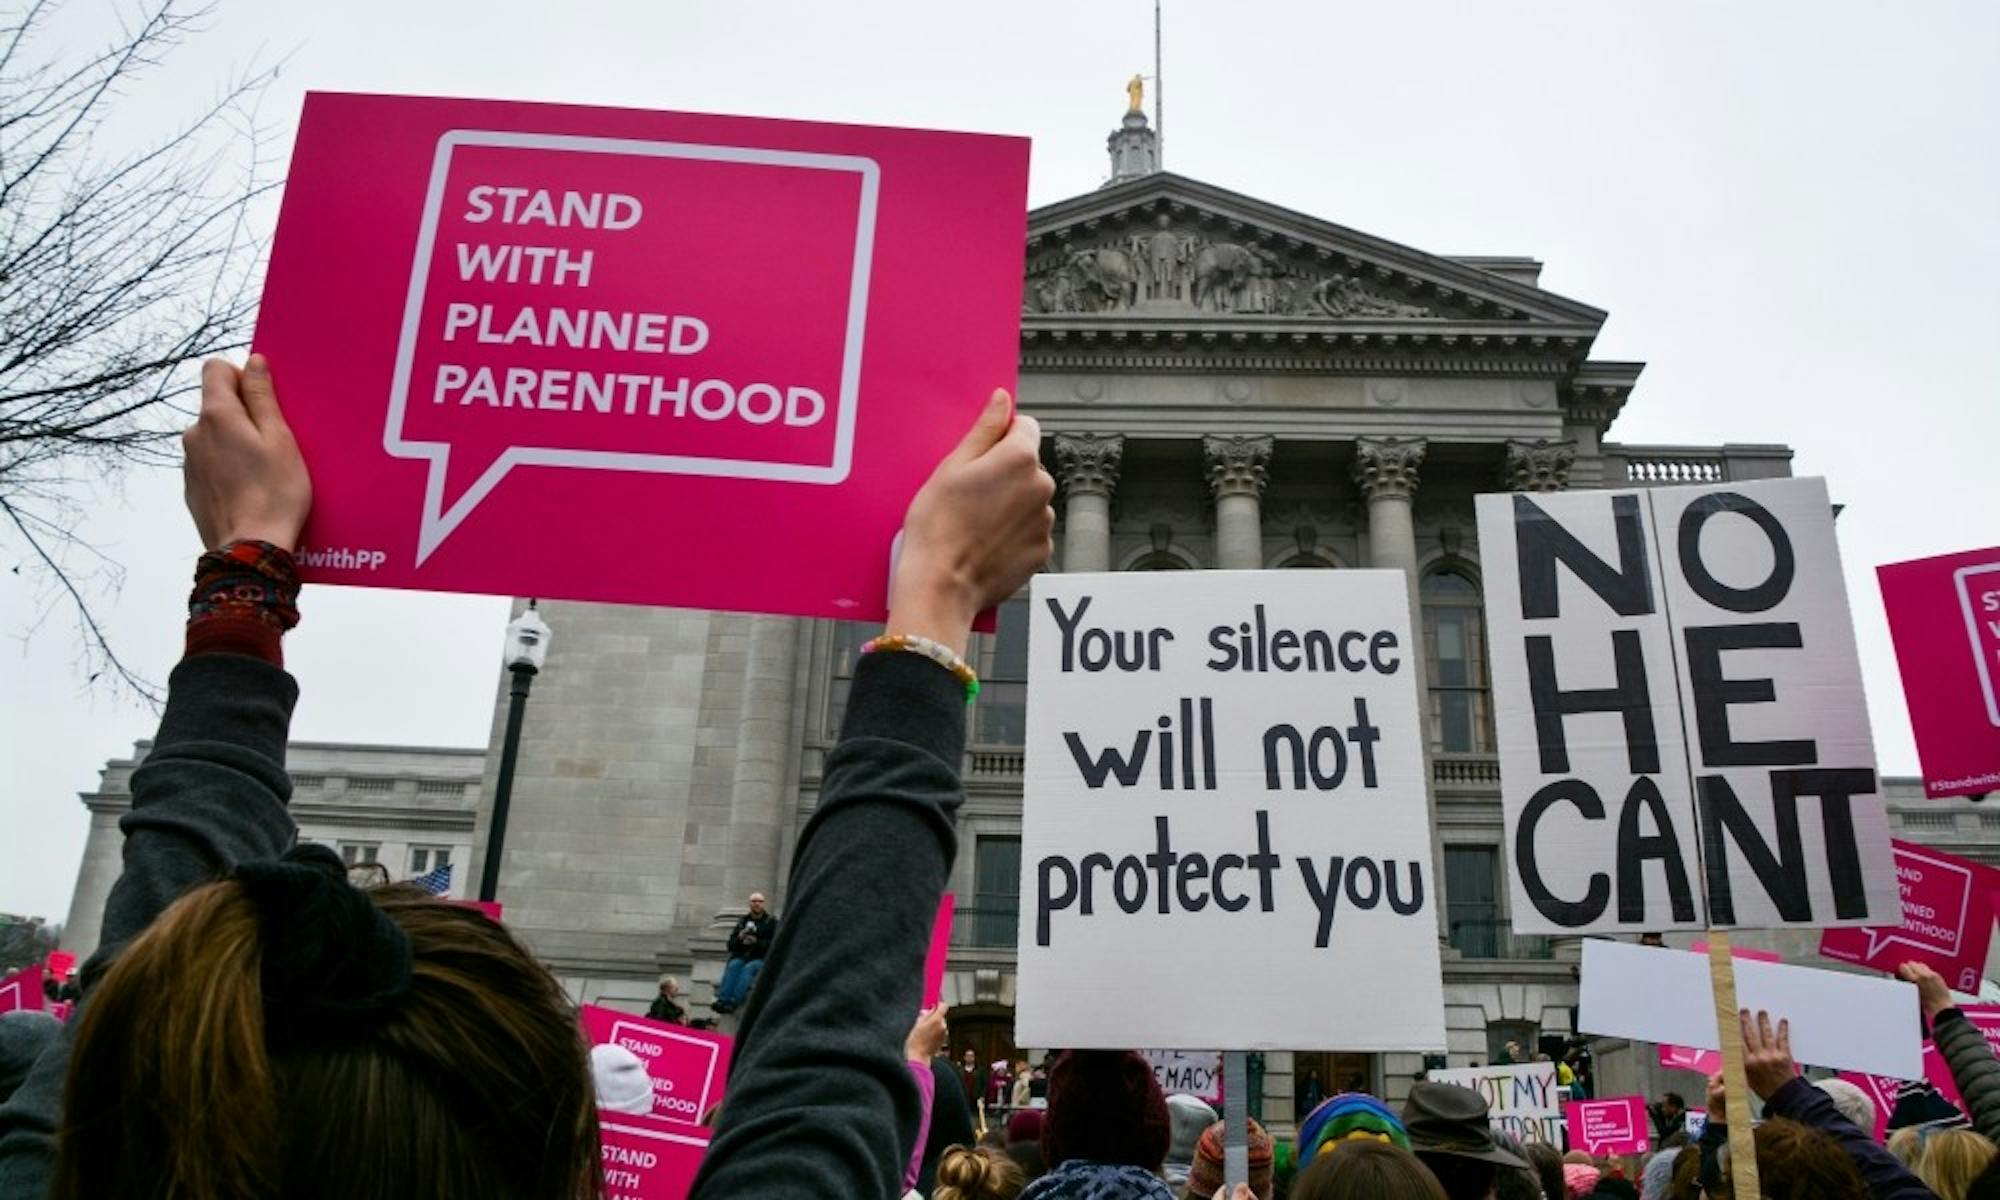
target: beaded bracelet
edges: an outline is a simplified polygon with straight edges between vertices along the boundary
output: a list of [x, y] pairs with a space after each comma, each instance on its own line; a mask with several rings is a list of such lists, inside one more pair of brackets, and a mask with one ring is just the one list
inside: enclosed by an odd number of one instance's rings
[[925, 656], [949, 671], [965, 685], [967, 703], [971, 703], [980, 691], [980, 682], [974, 669], [957, 653], [945, 645], [927, 637], [901, 634], [885, 634], [869, 640], [862, 645], [860, 652], [864, 655], [880, 651], [909, 652]]

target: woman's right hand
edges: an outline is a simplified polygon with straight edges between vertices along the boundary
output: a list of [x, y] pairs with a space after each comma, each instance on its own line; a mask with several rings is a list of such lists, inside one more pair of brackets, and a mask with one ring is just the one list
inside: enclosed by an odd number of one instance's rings
[[256, 540], [270, 543], [288, 551], [294, 551], [311, 505], [312, 487], [304, 460], [279, 407], [267, 361], [254, 353], [241, 371], [220, 358], [203, 363], [201, 409], [196, 423], [183, 434], [185, 498], [205, 549], [214, 550], [235, 541]]

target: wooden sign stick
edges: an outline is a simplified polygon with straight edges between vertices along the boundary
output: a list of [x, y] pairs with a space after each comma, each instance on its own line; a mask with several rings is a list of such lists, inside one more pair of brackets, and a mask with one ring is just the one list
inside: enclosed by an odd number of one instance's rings
[[1707, 937], [1715, 1011], [1723, 1073], [1734, 1200], [1760, 1200], [1761, 1192], [1758, 1176], [1729, 934], [1725, 931], [1709, 930]]

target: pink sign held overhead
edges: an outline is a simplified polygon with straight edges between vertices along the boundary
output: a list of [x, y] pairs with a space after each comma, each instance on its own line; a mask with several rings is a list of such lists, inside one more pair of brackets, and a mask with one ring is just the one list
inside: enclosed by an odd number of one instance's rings
[[600, 1110], [600, 1139], [607, 1200], [686, 1200], [712, 1136], [710, 1129], [639, 1116]]
[[940, 1003], [955, 913], [955, 893], [944, 892], [936, 916], [925, 963], [922, 1007], [927, 1010]]
[[2000, 871], [1910, 842], [1891, 841], [1904, 912], [1901, 926], [1834, 928], [1823, 932], [1819, 950], [1820, 956], [1892, 973], [1905, 961], [1920, 961], [1936, 970], [1954, 990], [1977, 993], [1984, 973], [1994, 918], [1991, 896], [2000, 886]]
[[721, 1101], [732, 1052], [733, 1040], [719, 1033], [695, 1030], [586, 1004], [581, 1010], [581, 1023], [591, 1044], [619, 1045], [633, 1052], [646, 1067], [654, 1092], [653, 1116], [671, 1122], [698, 1124]]
[[[287, 415], [314, 474], [314, 509], [298, 560], [308, 581], [879, 619], [884, 615], [890, 547], [909, 499], [998, 387], [1012, 388], [1017, 364], [1028, 150], [1025, 139], [787, 121], [504, 102], [314, 93], [305, 102], [254, 343], [269, 358]], [[518, 554], [522, 543], [563, 547], [562, 554]]]
[[1592, 1155], [1647, 1154], [1650, 1148], [1650, 1127], [1644, 1099], [1638, 1096], [1572, 1101], [1564, 1106], [1570, 1149], [1583, 1151]]
[[22, 1010], [41, 1011], [45, 1008], [44, 982], [45, 974], [42, 965], [34, 965], [0, 979], [0, 1013]]
[[1878, 578], [1896, 651], [1928, 796], [1944, 797], [2000, 791], [2000, 547], [1879, 566]]
[[[1658, 1062], [1663, 1067], [1693, 1071], [1705, 1075], [1712, 1075], [1723, 1069], [1718, 1051], [1675, 1045], [1661, 1045], [1658, 1049]], [[1781, 961], [1782, 956], [1778, 953], [1752, 948], [1731, 946], [1731, 959], [1773, 962]], [[1705, 955], [1707, 948], [1705, 940], [1692, 942], [1690, 951]]]

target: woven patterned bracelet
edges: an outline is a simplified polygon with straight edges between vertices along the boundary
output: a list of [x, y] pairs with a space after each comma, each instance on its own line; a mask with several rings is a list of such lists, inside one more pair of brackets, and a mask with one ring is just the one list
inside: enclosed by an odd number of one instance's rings
[[927, 657], [949, 671], [965, 685], [967, 703], [971, 703], [980, 691], [980, 683], [976, 672], [961, 656], [945, 645], [927, 637], [901, 634], [885, 634], [865, 642], [860, 649], [862, 655], [878, 652], [911, 652]]

